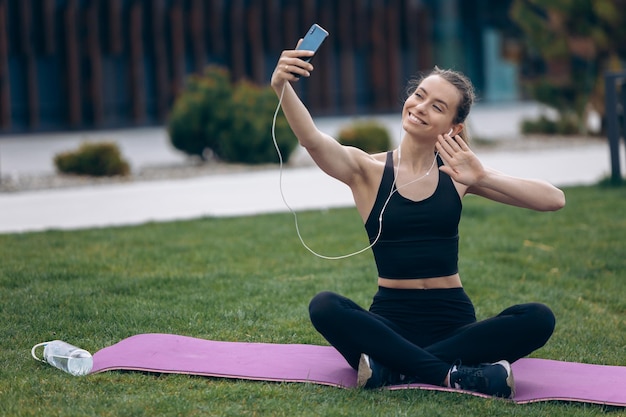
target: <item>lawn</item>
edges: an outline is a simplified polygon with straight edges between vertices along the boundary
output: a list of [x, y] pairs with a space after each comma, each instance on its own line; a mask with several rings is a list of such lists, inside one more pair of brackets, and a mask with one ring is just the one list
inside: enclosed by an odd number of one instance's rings
[[[404, 390], [396, 392], [349, 390], [306, 384], [250, 382], [175, 375], [111, 372], [75, 378], [30, 358], [30, 347], [39, 342], [60, 338], [93, 352], [134, 334], [154, 332], [172, 333], [216, 340], [286, 343], [325, 344], [308, 321], [307, 306], [311, 296], [322, 290], [338, 291], [367, 307], [376, 289], [376, 273], [370, 252], [336, 262], [315, 258], [299, 244], [290, 213], [236, 218], [217, 218], [116, 228], [0, 235], [0, 415], [14, 416], [252, 415], [301, 416], [431, 416], [554, 416], [623, 415], [624, 409], [560, 402], [517, 405], [498, 399], [487, 400], [465, 395]], [[626, 188], [597, 187], [567, 188], [568, 206], [557, 213], [540, 213], [504, 206], [473, 197], [465, 199], [461, 230], [461, 272], [467, 292], [476, 304], [478, 317], [485, 318], [516, 302], [538, 301], [551, 305], [558, 319], [554, 338], [532, 356], [552, 359], [626, 366]], [[326, 255], [340, 255], [358, 250], [368, 244], [359, 217], [353, 208], [300, 213], [300, 229], [308, 245]]]

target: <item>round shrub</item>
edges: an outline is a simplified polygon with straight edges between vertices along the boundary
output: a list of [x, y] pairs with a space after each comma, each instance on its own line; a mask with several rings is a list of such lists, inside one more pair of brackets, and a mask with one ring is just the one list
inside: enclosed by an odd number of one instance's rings
[[553, 121], [542, 115], [536, 119], [523, 119], [521, 123], [520, 129], [523, 134], [555, 134], [557, 131], [557, 125], [555, 121]]
[[56, 167], [60, 172], [70, 174], [94, 176], [124, 176], [129, 174], [130, 170], [128, 162], [124, 160], [118, 147], [115, 143], [105, 142], [101, 143], [83, 143], [77, 150], [61, 153], [54, 156], [54, 163]]
[[[210, 65], [202, 76], [191, 76], [184, 91], [178, 96], [171, 111], [168, 129], [171, 141], [174, 147], [190, 155], [197, 155], [204, 159], [209, 149], [214, 156], [224, 161], [255, 164], [277, 162], [279, 159], [272, 140], [271, 130], [273, 117], [278, 101], [277, 97], [269, 86], [261, 87], [247, 81], [241, 81], [233, 87], [227, 70]], [[282, 112], [276, 120], [276, 138], [284, 160], [287, 161], [297, 144], [297, 140], [289, 127]]]
[[377, 122], [373, 121], [366, 121], [364, 122], [356, 122], [349, 126], [345, 127], [339, 132], [338, 141], [342, 144], [359, 148], [369, 153], [375, 153], [387, 151], [392, 147], [391, 140], [388, 130], [384, 126]]
[[[279, 161], [272, 137], [272, 126], [273, 118], [278, 102], [278, 98], [270, 87], [260, 87], [248, 81], [240, 81], [235, 86], [232, 99], [233, 111], [233, 117], [232, 124], [229, 130], [223, 134], [219, 149], [219, 157], [226, 161], [252, 164], [265, 163], [275, 163]], [[287, 161], [298, 142], [281, 112], [276, 119], [275, 134], [276, 142], [285, 161]]]
[[572, 135], [579, 133], [579, 127], [576, 118], [570, 118], [562, 117], [555, 121], [549, 119], [543, 115], [536, 119], [526, 119], [522, 120], [520, 129], [523, 134], [549, 134]]
[[194, 75], [189, 77], [184, 91], [176, 98], [169, 117], [168, 130], [171, 142], [174, 147], [190, 155], [194, 155], [204, 159], [206, 150], [209, 149], [218, 154], [222, 135], [229, 129], [232, 122], [231, 106], [232, 98], [232, 87], [229, 74], [225, 69], [215, 66], [208, 66], [202, 76]]

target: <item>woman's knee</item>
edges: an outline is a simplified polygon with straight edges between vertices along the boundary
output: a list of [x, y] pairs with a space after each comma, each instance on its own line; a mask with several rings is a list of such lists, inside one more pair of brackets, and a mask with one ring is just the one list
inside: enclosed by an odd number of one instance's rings
[[543, 339], [543, 343], [547, 342], [553, 333], [555, 328], [556, 320], [554, 313], [547, 305], [540, 303], [530, 303], [526, 305], [528, 318], [531, 324], [535, 330], [537, 335]]
[[309, 315], [311, 320], [314, 324], [320, 321], [333, 316], [336, 309], [337, 303], [338, 295], [332, 292], [324, 291], [315, 295], [311, 300], [309, 304]]
[[500, 315], [509, 316], [515, 319], [516, 327], [526, 335], [527, 341], [536, 349], [544, 345], [551, 336], [554, 330], [556, 321], [554, 314], [550, 308], [544, 304], [540, 303], [526, 303], [512, 306], [503, 311]]

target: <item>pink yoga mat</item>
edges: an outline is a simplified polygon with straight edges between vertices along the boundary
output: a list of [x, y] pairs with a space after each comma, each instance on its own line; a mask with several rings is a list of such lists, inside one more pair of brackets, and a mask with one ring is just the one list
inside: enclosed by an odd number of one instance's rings
[[[311, 345], [229, 342], [207, 340], [168, 334], [141, 334], [123, 340], [94, 354], [93, 373], [115, 370], [132, 370], [162, 373], [176, 373], [228, 378], [288, 382], [307, 382], [345, 388], [355, 387], [357, 373], [349, 367], [341, 355], [332, 347]], [[597, 365], [541, 359], [524, 358], [514, 363], [513, 368], [516, 384], [516, 396], [513, 401], [520, 403], [527, 403], [554, 400], [575, 401], [626, 407], [626, 367]], [[457, 392], [463, 391], [425, 384], [408, 385], [388, 387], [388, 389], [420, 389]], [[475, 393], [468, 394], [483, 396]]]

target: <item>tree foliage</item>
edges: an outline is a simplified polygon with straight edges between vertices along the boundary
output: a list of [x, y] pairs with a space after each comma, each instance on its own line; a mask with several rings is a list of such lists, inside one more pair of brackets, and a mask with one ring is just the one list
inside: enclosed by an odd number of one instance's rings
[[524, 33], [527, 47], [526, 61], [540, 62], [524, 81], [533, 98], [556, 109], [562, 121], [573, 122], [578, 125], [581, 132], [585, 131], [584, 117], [587, 111], [592, 109], [604, 115], [604, 92], [603, 75], [608, 71], [620, 70], [626, 62], [626, 0], [513, 0], [510, 11], [511, 18]]

